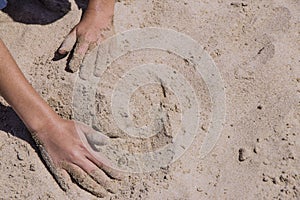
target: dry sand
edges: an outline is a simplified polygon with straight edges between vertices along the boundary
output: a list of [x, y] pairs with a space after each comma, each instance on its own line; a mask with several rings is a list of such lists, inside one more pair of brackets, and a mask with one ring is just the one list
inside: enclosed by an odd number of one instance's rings
[[[203, 159], [199, 159], [199, 151], [208, 124], [207, 120], [210, 112], [207, 91], [199, 77], [188, 77], [197, 90], [197, 94], [203, 99], [203, 127], [191, 146], [180, 159], [169, 166], [154, 172], [130, 175], [121, 183], [120, 192], [106, 199], [265, 199], [300, 199], [300, 193], [300, 80], [300, 0], [263, 0], [259, 1], [199, 0], [182, 1], [168, 0], [139, 0], [123, 0], [116, 3], [115, 22], [115, 32], [121, 32], [129, 29], [153, 26], [172, 29], [188, 35], [201, 44], [214, 60], [224, 80], [226, 92], [226, 120], [221, 136], [212, 152]], [[4, 40], [23, 72], [34, 87], [59, 115], [65, 118], [72, 118], [72, 94], [74, 83], [78, 75], [65, 72], [66, 58], [58, 61], [52, 61], [54, 54], [64, 37], [79, 20], [81, 13], [74, 1], [71, 1], [71, 10], [61, 9], [59, 13], [47, 10], [36, 0], [23, 0], [19, 5], [0, 15], [0, 37]], [[97, 199], [74, 184], [69, 195], [63, 192], [45, 167], [39, 156], [32, 140], [19, 119], [5, 101], [1, 99], [0, 110], [0, 199]], [[117, 60], [107, 73], [118, 74], [121, 70], [118, 66], [124, 67], [154, 59], [176, 67], [184, 66], [183, 73], [190, 74], [184, 61], [175, 56], [171, 57], [161, 52], [145, 50], [141, 52], [135, 52]], [[142, 114], [151, 99], [160, 99], [162, 92], [154, 87], [146, 87], [134, 95], [133, 111], [137, 125], [146, 123], [150, 120]], [[108, 119], [109, 114], [100, 106], [97, 113], [104, 131], [117, 134], [122, 134]], [[101, 94], [108, 94], [115, 79], [103, 78], [96, 103], [105, 107]], [[173, 124], [176, 128], [177, 115], [171, 113]], [[151, 94], [158, 92], [157, 96], [147, 94], [147, 89]], [[159, 140], [163, 146], [167, 140]], [[75, 1], [82, 6], [82, 1]], [[172, 97], [169, 102], [176, 102]], [[16, 0], [10, 2], [16, 5]], [[172, 96], [170, 91], [164, 91]]]

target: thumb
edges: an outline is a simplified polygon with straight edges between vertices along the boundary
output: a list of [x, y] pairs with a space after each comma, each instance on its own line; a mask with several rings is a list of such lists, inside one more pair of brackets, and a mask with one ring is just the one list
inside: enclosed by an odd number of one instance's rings
[[[92, 149], [96, 151], [100, 151], [100, 146], [103, 146], [108, 144], [110, 138], [100, 132], [96, 131], [92, 128], [88, 126], [83, 123], [79, 122], [76, 121], [75, 124], [76, 130], [77, 128], [77, 133], [85, 138], [87, 142], [88, 144], [86, 144], [86, 142], [84, 142], [86, 145], [89, 145]], [[82, 133], [84, 134], [79, 134]]]
[[103, 146], [108, 144], [109, 142], [109, 137], [99, 132], [93, 130], [89, 130], [91, 131], [85, 133], [87, 139], [90, 145], [94, 145]]
[[72, 50], [75, 44], [77, 39], [76, 35], [76, 31], [75, 29], [71, 31], [66, 37], [62, 43], [58, 51], [61, 55], [66, 54]]

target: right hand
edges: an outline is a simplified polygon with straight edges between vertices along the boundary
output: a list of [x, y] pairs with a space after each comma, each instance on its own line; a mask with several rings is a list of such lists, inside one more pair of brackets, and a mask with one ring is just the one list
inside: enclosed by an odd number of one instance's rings
[[121, 173], [111, 167], [107, 159], [94, 154], [88, 149], [80, 138], [80, 134], [84, 134], [89, 143], [93, 143], [96, 145], [105, 145], [108, 141], [108, 137], [94, 130], [88, 126], [77, 122], [60, 119], [60, 121], [52, 125], [49, 125], [38, 132], [32, 133], [33, 137], [38, 145], [42, 156], [48, 166], [49, 169], [60, 186], [65, 191], [69, 189], [68, 178], [68, 174], [83, 188], [98, 197], [103, 197], [108, 195], [108, 192], [115, 193], [117, 189], [115, 179], [120, 180], [121, 178]]

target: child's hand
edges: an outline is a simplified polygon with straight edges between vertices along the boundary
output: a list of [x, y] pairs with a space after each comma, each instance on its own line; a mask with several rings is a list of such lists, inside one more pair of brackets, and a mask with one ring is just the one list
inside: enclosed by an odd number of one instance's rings
[[71, 51], [74, 47], [74, 53], [69, 63], [69, 68], [72, 72], [76, 72], [79, 68], [87, 52], [92, 49], [96, 47], [99, 43], [105, 39], [106, 33], [110, 33], [113, 29], [113, 12], [109, 11], [101, 11], [101, 12], [94, 10], [86, 10], [81, 21], [77, 24], [67, 36], [61, 45], [58, 51], [60, 54], [64, 55]]
[[42, 156], [55, 178], [63, 190], [69, 189], [68, 180], [68, 174], [83, 188], [95, 195], [99, 197], [103, 197], [109, 193], [116, 193], [116, 183], [114, 179], [120, 179], [122, 174], [118, 171], [110, 167], [109, 161], [104, 157], [100, 157], [100, 152], [96, 154], [90, 149], [90, 145], [105, 145], [109, 139], [108, 137], [79, 122], [69, 121], [61, 119], [57, 124], [50, 125], [44, 128], [40, 131], [32, 134], [41, 151]]

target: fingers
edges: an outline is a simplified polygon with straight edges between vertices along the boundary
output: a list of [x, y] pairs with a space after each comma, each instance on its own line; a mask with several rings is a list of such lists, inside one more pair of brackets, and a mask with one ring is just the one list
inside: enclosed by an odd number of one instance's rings
[[78, 161], [73, 164], [75, 164], [85, 171], [88, 174], [98, 183], [108, 191], [112, 193], [116, 193], [116, 186], [112, 180], [100, 169], [96, 168], [98, 167], [86, 157], [83, 159], [76, 160]]
[[70, 188], [69, 184], [70, 178], [68, 174], [65, 170], [58, 168], [56, 168], [56, 174], [55, 172], [54, 177], [61, 188], [65, 191], [69, 190]]
[[83, 59], [89, 48], [89, 42], [88, 42], [83, 39], [79, 39], [76, 44], [76, 46], [74, 50], [74, 53], [69, 63], [69, 69], [71, 72], [75, 72], [78, 71], [79, 68], [82, 63]]
[[[109, 142], [109, 137], [97, 131], [96, 131], [92, 128], [80, 122], [75, 122], [75, 124], [76, 130], [79, 136], [81, 136], [85, 137], [85, 138], [88, 143], [87, 145], [88, 145], [95, 151], [99, 152], [100, 150], [100, 146], [103, 146], [108, 144]], [[82, 132], [84, 134], [79, 134]], [[81, 141], [84, 142], [85, 140]]]
[[61, 45], [61, 46], [58, 51], [59, 54], [64, 55], [71, 51], [74, 47], [75, 46], [74, 52], [68, 64], [68, 69], [72, 72], [77, 72], [80, 67], [87, 52], [92, 50], [93, 49], [98, 45], [98, 41], [89, 41], [84, 38], [84, 36], [78, 36], [76, 32], [76, 29], [74, 28], [65, 39]]
[[69, 164], [63, 168], [65, 168], [65, 169], [77, 183], [80, 186], [84, 189], [88, 191], [94, 195], [98, 197], [102, 198], [108, 195], [108, 192], [101, 186], [97, 183], [86, 173], [79, 167], [73, 164]]
[[100, 132], [96, 131], [93, 128], [89, 127], [85, 127], [83, 131], [86, 137], [88, 142], [90, 143], [88, 144], [95, 146], [93, 145], [103, 146], [108, 144], [109, 142], [109, 137], [105, 135]]
[[102, 186], [108, 191], [113, 194], [117, 193], [117, 188], [116, 183], [112, 180], [101, 170], [93, 170], [89, 175], [98, 183]]
[[96, 145], [103, 146], [108, 144], [109, 143], [109, 139], [108, 136], [105, 135], [99, 132], [93, 131], [89, 132], [86, 132], [85, 134], [89, 143]]
[[70, 61], [68, 65], [68, 67], [71, 72], [75, 72], [78, 71], [79, 68], [85, 55], [89, 48], [89, 43], [86, 41], [82, 39], [78, 39], [77, 41], [76, 29], [73, 29], [65, 39], [62, 44], [58, 51], [59, 53], [63, 55], [66, 54], [71, 51], [74, 47], [75, 46], [74, 52]]
[[93, 132], [86, 132], [85, 134], [87, 141], [93, 150], [97, 152], [100, 152], [101, 150], [100, 146], [104, 146], [104, 145], [108, 144], [108, 137], [104, 135], [99, 132], [95, 132], [97, 131]]
[[39, 149], [44, 160], [49, 169], [56, 181], [63, 190], [66, 191], [70, 188], [68, 183], [67, 182], [67, 177], [68, 177], [65, 171], [61, 169], [60, 169], [54, 165], [52, 160], [51, 158], [45, 149], [42, 145], [38, 145]]
[[87, 155], [88, 158], [100, 168], [105, 171], [106, 174], [111, 177], [118, 180], [122, 180], [124, 177], [123, 173], [119, 170], [115, 169], [111, 167], [110, 168], [109, 161], [105, 158], [103, 158], [98, 155], [96, 155], [93, 153], [89, 154], [91, 155]]
[[63, 55], [66, 54], [72, 50], [75, 44], [77, 39], [76, 36], [76, 31], [74, 30], [72, 30], [67, 36], [61, 45], [58, 51], [59, 53]]
[[106, 157], [102, 156], [100, 152], [99, 153], [99, 148], [95, 147], [95, 145], [99, 145], [99, 146], [107, 144], [109, 140], [109, 137], [96, 131], [90, 127], [80, 122], [75, 122], [76, 129], [79, 136], [83, 134], [80, 134], [80, 132], [83, 132], [86, 140], [89, 144], [86, 144], [83, 139], [82, 142], [86, 145], [90, 145], [85, 147], [87, 147], [88, 154], [87, 152], [86, 156], [87, 158], [94, 163], [100, 168], [103, 170], [111, 177], [118, 180], [122, 180], [123, 178], [123, 173], [119, 170], [112, 168], [110, 162]]

